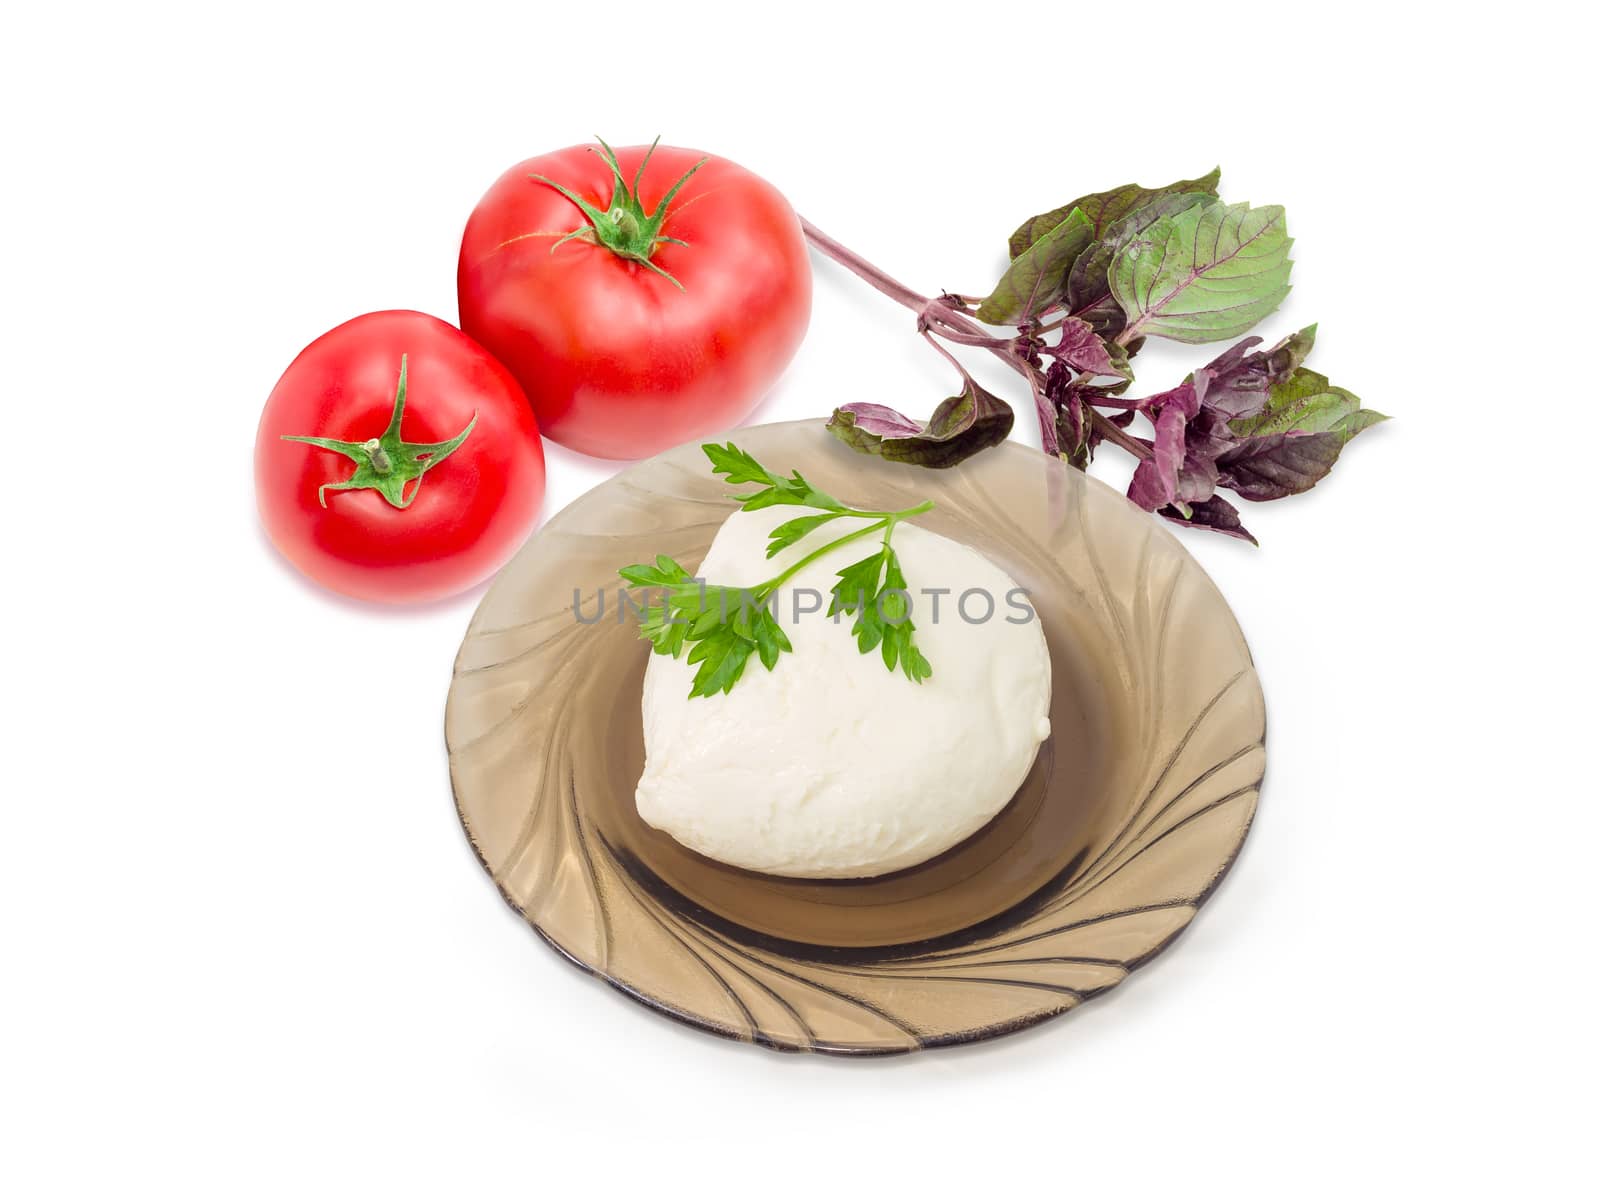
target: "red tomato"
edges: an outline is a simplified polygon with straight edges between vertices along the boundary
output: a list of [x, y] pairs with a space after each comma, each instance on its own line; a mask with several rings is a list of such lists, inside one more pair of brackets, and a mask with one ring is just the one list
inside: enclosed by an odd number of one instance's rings
[[[612, 160], [601, 146], [577, 146], [523, 161], [505, 173], [479, 202], [466, 227], [457, 271], [461, 327], [503, 361], [527, 392], [545, 436], [585, 454], [618, 459], [638, 458], [736, 424], [748, 415], [791, 359], [809, 323], [811, 271], [798, 217], [776, 188], [731, 161], [676, 147], [622, 147]], [[669, 200], [669, 191], [704, 159]], [[586, 233], [556, 245], [574, 229]]]
[[[544, 492], [544, 459], [535, 418], [515, 380], [488, 352], [452, 326], [432, 316], [412, 311], [384, 311], [362, 315], [326, 333], [301, 352], [274, 387], [261, 418], [255, 449], [256, 498], [263, 523], [274, 545], [297, 568], [326, 587], [354, 597], [387, 602], [420, 602], [447, 596], [480, 581], [502, 565], [527, 537], [537, 516]], [[391, 430], [404, 365], [405, 395], [397, 434]], [[344, 444], [344, 452], [299, 440], [307, 437]], [[381, 487], [349, 487], [364, 481]]]

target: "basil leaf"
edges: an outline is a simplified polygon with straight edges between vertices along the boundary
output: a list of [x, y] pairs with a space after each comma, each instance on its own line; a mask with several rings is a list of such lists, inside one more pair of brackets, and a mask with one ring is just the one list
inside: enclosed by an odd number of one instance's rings
[[1160, 219], [1114, 254], [1110, 277], [1112, 292], [1130, 321], [1125, 333], [1152, 334], [1183, 342], [1198, 343], [1238, 336], [1275, 309], [1289, 292], [1290, 245], [1283, 209], [1277, 205], [1258, 208], [1215, 202]]
[[1114, 222], [1157, 199], [1169, 194], [1186, 193], [1214, 193], [1220, 180], [1220, 167], [1197, 179], [1177, 181], [1163, 187], [1148, 189], [1136, 184], [1124, 185], [1108, 191], [1088, 194], [1061, 207], [1036, 216], [1023, 223], [1011, 236], [1008, 245], [1011, 258], [1015, 258], [1040, 238], [1052, 230], [1075, 208], [1084, 212], [1094, 225], [1094, 237], [1100, 238]]
[[1387, 415], [1361, 408], [1359, 397], [1345, 389], [1331, 385], [1327, 377], [1305, 368], [1296, 368], [1288, 379], [1270, 389], [1266, 404], [1257, 414], [1230, 422], [1231, 431], [1244, 437], [1296, 432], [1307, 433], [1326, 432], [1338, 434], [1345, 443], [1362, 430], [1387, 419]]
[[850, 403], [835, 410], [835, 419], [840, 414], [847, 414], [852, 420], [852, 425], [859, 430], [882, 438], [910, 438], [923, 434], [925, 425], [907, 417], [888, 407], [868, 402]]
[[1243, 527], [1238, 510], [1224, 498], [1214, 496], [1206, 500], [1186, 507], [1187, 513], [1173, 505], [1158, 511], [1160, 516], [1180, 526], [1211, 530], [1258, 545], [1254, 536]]
[[1247, 438], [1218, 457], [1219, 483], [1252, 502], [1278, 499], [1309, 490], [1330, 471], [1347, 439], [1333, 432], [1276, 434]]
[[[1214, 193], [1197, 191], [1158, 196], [1108, 226], [1098, 240], [1079, 257], [1069, 274], [1066, 296], [1069, 310], [1099, 312], [1104, 302], [1111, 299], [1109, 275], [1112, 262], [1117, 251], [1159, 219], [1180, 213], [1217, 198]], [[1121, 312], [1113, 301], [1106, 309], [1115, 311], [1117, 331], [1122, 327]]]
[[1087, 322], [1077, 318], [1063, 319], [1059, 340], [1051, 349], [1051, 353], [1075, 369], [1093, 376], [1115, 376], [1131, 380], [1131, 370], [1124, 349], [1114, 344], [1108, 345]]
[[1094, 238], [1094, 223], [1081, 209], [1072, 209], [1057, 225], [1022, 251], [1011, 263], [990, 295], [979, 305], [975, 315], [980, 321], [995, 325], [1012, 325], [1037, 316], [1065, 296], [1068, 274], [1079, 256]]
[[[1191, 375], [1190, 381], [1203, 397], [1205, 406], [1226, 419], [1247, 419], [1259, 414], [1268, 403], [1272, 391], [1291, 379], [1314, 345], [1316, 328], [1314, 324], [1284, 338], [1266, 351], [1253, 351], [1263, 340], [1253, 335], [1242, 340]], [[1245, 428], [1239, 433], [1254, 433]]]
[[1154, 423], [1155, 433], [1151, 456], [1138, 462], [1128, 489], [1128, 497], [1143, 509], [1155, 511], [1178, 500], [1179, 473], [1185, 461], [1185, 434], [1186, 418], [1181, 408], [1169, 404], [1161, 410]]
[[1388, 416], [1377, 411], [1363, 408], [1348, 416], [1333, 426], [1332, 432], [1341, 435], [1346, 442], [1369, 427], [1388, 420]]
[[934, 468], [950, 467], [1007, 438], [1015, 421], [1010, 405], [969, 380], [962, 393], [942, 401], [924, 426], [888, 408], [870, 403], [854, 403], [836, 408], [826, 427], [841, 441], [859, 451], [893, 461]]

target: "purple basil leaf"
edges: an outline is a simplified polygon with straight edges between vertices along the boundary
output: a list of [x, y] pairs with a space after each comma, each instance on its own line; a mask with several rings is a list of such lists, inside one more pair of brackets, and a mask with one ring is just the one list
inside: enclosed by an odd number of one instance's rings
[[1183, 463], [1180, 467], [1177, 476], [1176, 500], [1190, 505], [1205, 502], [1213, 496], [1219, 481], [1220, 471], [1214, 458], [1205, 454], [1197, 454], [1192, 449], [1186, 451]]
[[1178, 501], [1178, 480], [1185, 456], [1184, 442], [1185, 414], [1179, 406], [1166, 406], [1155, 419], [1155, 438], [1152, 457], [1140, 461], [1135, 470], [1128, 491], [1128, 496], [1144, 510], [1154, 511]]
[[1220, 178], [1220, 168], [1214, 168], [1210, 173], [1195, 179], [1178, 181], [1160, 188], [1148, 189], [1135, 184], [1129, 184], [1104, 192], [1088, 194], [1060, 207], [1028, 219], [1011, 236], [1008, 243], [1010, 257], [1014, 259], [1030, 246], [1052, 230], [1074, 209], [1081, 209], [1093, 224], [1093, 237], [1101, 238], [1113, 223], [1162, 196], [1175, 193], [1214, 193]]
[[1205, 405], [1231, 418], [1244, 418], [1258, 413], [1267, 405], [1271, 391], [1289, 381], [1298, 370], [1314, 343], [1316, 326], [1312, 325], [1287, 337], [1263, 353], [1251, 351], [1263, 340], [1254, 336], [1242, 340], [1193, 375]]
[[1186, 452], [1188, 456], [1214, 460], [1238, 442], [1238, 436], [1230, 427], [1226, 418], [1210, 408], [1202, 406], [1199, 412], [1189, 417], [1185, 432]]
[[1062, 454], [1058, 436], [1058, 427], [1065, 386], [1071, 375], [1070, 370], [1059, 364], [1052, 364], [1041, 383], [1037, 373], [1029, 372], [1030, 388], [1036, 411], [1036, 416], [1041, 435], [1041, 449], [1048, 457]]
[[1243, 527], [1238, 511], [1231, 503], [1220, 497], [1213, 497], [1207, 500], [1193, 504], [1187, 514], [1174, 507], [1166, 507], [1159, 511], [1160, 516], [1180, 526], [1211, 530], [1257, 544], [1255, 537]]
[[1008, 404], [969, 380], [962, 393], [942, 401], [924, 426], [880, 405], [858, 402], [836, 408], [826, 428], [851, 448], [892, 461], [910, 463], [932, 468], [950, 467], [989, 447], [1004, 441], [1011, 431], [1015, 416]]
[[[1075, 381], [1067, 394], [1068, 400], [1064, 405], [1064, 416], [1068, 421], [1059, 424], [1063, 432], [1061, 453], [1073, 466], [1086, 468], [1104, 437], [1088, 415], [1089, 407], [1110, 404], [1112, 394], [1122, 388], [1121, 383], [1109, 390], [1098, 386], [1084, 386]], [[1119, 412], [1103, 413], [1099, 416], [1120, 429], [1125, 429], [1132, 424], [1135, 414], [1132, 409]], [[1067, 424], [1074, 421], [1072, 407], [1076, 407], [1077, 432], [1083, 441], [1079, 447], [1071, 448], [1067, 445], [1065, 431], [1075, 428]]]
[[1048, 349], [1048, 353], [1077, 369], [1092, 376], [1115, 376], [1128, 378], [1131, 374], [1125, 353], [1119, 348], [1109, 347], [1088, 322], [1070, 317], [1063, 320], [1058, 342]]
[[1245, 438], [1216, 459], [1221, 472], [1219, 483], [1251, 501], [1268, 501], [1303, 492], [1311, 488], [1330, 472], [1345, 442], [1341, 435], [1330, 432], [1273, 434]]
[[[1112, 355], [1113, 364], [1122, 378], [1110, 383], [1102, 383], [1090, 385], [1086, 383], [1081, 386], [1086, 398], [1092, 404], [1110, 404], [1106, 399], [1112, 397], [1120, 398], [1122, 394], [1126, 393], [1133, 383], [1133, 372], [1127, 361], [1128, 355]], [[1131, 404], [1119, 400], [1118, 404]], [[1087, 381], [1088, 376], [1080, 378]]]
[[1200, 398], [1194, 382], [1187, 380], [1172, 389], [1146, 397], [1125, 402], [1129, 407], [1152, 413], [1168, 408], [1175, 408], [1183, 412], [1186, 417], [1194, 417], [1200, 410]]
[[1071, 466], [1081, 470], [1086, 469], [1092, 457], [1093, 447], [1091, 433], [1093, 429], [1088, 410], [1078, 389], [1069, 387], [1062, 402], [1057, 411], [1056, 428], [1057, 438], [1057, 452]]
[[888, 407], [868, 402], [859, 402], [840, 407], [841, 411], [848, 411], [852, 417], [855, 428], [881, 438], [900, 438], [917, 436], [923, 432], [923, 425]]

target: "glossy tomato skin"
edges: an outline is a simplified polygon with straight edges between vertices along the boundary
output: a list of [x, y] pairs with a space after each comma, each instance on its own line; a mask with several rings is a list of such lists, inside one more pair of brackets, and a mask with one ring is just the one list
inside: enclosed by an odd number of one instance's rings
[[[260, 421], [255, 450], [256, 492], [261, 520], [274, 545], [295, 567], [331, 590], [367, 601], [422, 603], [454, 594], [490, 576], [523, 543], [534, 525], [544, 493], [545, 467], [536, 421], [517, 382], [486, 350], [441, 319], [413, 311], [384, 311], [359, 316], [321, 336], [300, 353], [273, 389]], [[318, 501], [319, 486], [349, 478], [356, 465], [343, 454], [281, 439], [282, 435], [308, 435], [357, 442], [382, 435], [391, 419], [402, 356], [406, 356], [408, 385], [400, 436], [410, 443], [440, 442], [456, 436], [477, 415], [472, 432], [457, 449], [413, 484], [414, 500], [404, 509], [393, 507], [373, 488], [329, 492], [325, 509]]]
[[[774, 187], [731, 161], [711, 156], [670, 203], [662, 232], [689, 245], [660, 244], [651, 261], [682, 283], [682, 290], [646, 267], [577, 238], [551, 250], [562, 233], [587, 224], [578, 206], [532, 176], [546, 175], [603, 210], [611, 196], [613, 175], [596, 147], [577, 146], [521, 162], [506, 172], [481, 200], [467, 224], [457, 271], [461, 327], [503, 361], [527, 392], [545, 436], [585, 454], [614, 459], [635, 459], [731, 426], [746, 418], [792, 358], [807, 328], [811, 303], [811, 276], [806, 244], [796, 213]], [[659, 146], [648, 161], [639, 198], [652, 214], [671, 185], [703, 157], [699, 151]], [[617, 149], [624, 179], [631, 184], [647, 147]]]

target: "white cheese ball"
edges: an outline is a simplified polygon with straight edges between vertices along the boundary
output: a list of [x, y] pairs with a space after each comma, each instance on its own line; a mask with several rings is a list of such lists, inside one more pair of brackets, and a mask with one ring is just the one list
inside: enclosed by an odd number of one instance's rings
[[[826, 618], [827, 600], [842, 567], [860, 560], [881, 544], [877, 533], [837, 548], [802, 569], [779, 589], [777, 619], [794, 647], [769, 672], [753, 654], [730, 694], [688, 698], [696, 665], [652, 653], [642, 692], [646, 762], [635, 798], [643, 820], [708, 858], [762, 873], [811, 878], [867, 878], [918, 864], [957, 844], [993, 819], [1017, 791], [1049, 731], [1050, 663], [1040, 624], [1016, 583], [977, 551], [944, 537], [902, 522], [891, 537], [907, 581], [917, 642], [933, 669], [921, 684], [886, 668], [879, 649], [860, 653], [848, 617]], [[830, 521], [769, 561], [764, 554], [770, 529], [803, 511], [785, 507], [734, 513], [722, 526], [696, 575], [713, 584], [752, 587], [867, 521], [848, 517]]]

